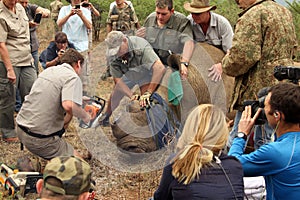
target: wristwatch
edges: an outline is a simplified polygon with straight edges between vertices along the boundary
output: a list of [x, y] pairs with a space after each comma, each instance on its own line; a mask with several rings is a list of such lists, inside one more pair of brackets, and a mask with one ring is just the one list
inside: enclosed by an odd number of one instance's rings
[[189, 65], [189, 63], [187, 62], [181, 62], [181, 64], [185, 65], [187, 68]]
[[236, 136], [236, 137], [240, 138], [244, 138], [242, 139], [247, 140], [247, 135], [246, 134], [242, 132], [238, 132]]

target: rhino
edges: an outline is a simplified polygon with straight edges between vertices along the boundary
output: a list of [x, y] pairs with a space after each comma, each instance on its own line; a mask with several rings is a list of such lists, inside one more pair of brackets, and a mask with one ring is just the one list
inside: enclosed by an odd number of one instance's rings
[[[169, 103], [169, 107], [183, 126], [188, 115], [192, 108], [200, 104], [207, 103], [211, 103], [219, 106], [226, 114], [229, 106], [229, 101], [233, 92], [234, 82], [234, 78], [222, 73], [222, 81], [214, 82], [208, 77], [208, 69], [214, 64], [220, 62], [224, 56], [224, 52], [221, 50], [211, 45], [204, 43], [197, 43], [190, 61], [188, 78], [186, 81], [182, 81], [183, 92], [183, 96], [179, 105], [174, 105]], [[151, 131], [147, 120], [146, 111], [140, 109], [138, 102], [131, 102], [128, 98], [124, 97], [119, 106], [114, 111], [110, 120], [113, 135], [116, 139], [117, 146], [126, 151], [138, 153], [142, 153], [155, 151], [158, 149], [157, 142]], [[157, 89], [156, 93], [160, 95], [168, 103], [168, 81], [173, 71], [170, 67], [168, 67], [159, 87]], [[169, 61], [169, 65], [175, 64], [179, 61], [174, 58]], [[171, 138], [171, 142], [176, 142], [176, 138]], [[232, 118], [233, 116], [228, 115]]]

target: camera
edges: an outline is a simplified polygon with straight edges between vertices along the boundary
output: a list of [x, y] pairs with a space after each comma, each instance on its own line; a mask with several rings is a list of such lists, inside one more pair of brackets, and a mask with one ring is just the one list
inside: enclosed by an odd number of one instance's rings
[[[265, 87], [261, 89], [260, 89], [258, 93], [257, 92], [258, 100], [245, 100], [243, 103], [243, 107], [251, 105], [251, 117], [253, 117], [259, 108], [264, 108], [264, 102], [270, 88], [271, 87]], [[262, 109], [258, 117], [255, 122], [255, 125], [261, 125], [267, 122], [267, 120], [264, 109]]]
[[90, 4], [86, 2], [83, 2], [81, 6], [84, 7], [89, 7]]
[[80, 4], [76, 4], [75, 7], [75, 9], [80, 9]]
[[298, 84], [300, 77], [300, 68], [293, 66], [276, 66], [274, 69], [274, 76], [277, 80], [281, 81], [285, 79], [287, 79], [291, 81], [293, 83]]
[[43, 13], [36, 13], [35, 17], [34, 18], [34, 22], [39, 24], [41, 22], [42, 14]]

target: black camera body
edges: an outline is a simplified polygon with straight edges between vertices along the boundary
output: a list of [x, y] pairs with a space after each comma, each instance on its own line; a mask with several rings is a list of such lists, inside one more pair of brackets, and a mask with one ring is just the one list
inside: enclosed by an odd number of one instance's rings
[[255, 122], [255, 125], [261, 125], [267, 122], [267, 120], [264, 109], [264, 103], [266, 96], [267, 95], [265, 95], [256, 100], [246, 100], [243, 102], [243, 106], [251, 106], [251, 117], [253, 117], [259, 108], [263, 108], [262, 109], [258, 117]]
[[89, 7], [91, 5], [89, 3], [85, 2], [83, 2], [81, 6], [84, 7]]
[[281, 81], [285, 79], [287, 79], [291, 81], [293, 83], [298, 84], [300, 77], [300, 68], [293, 66], [276, 66], [274, 69], [274, 76], [277, 80]]

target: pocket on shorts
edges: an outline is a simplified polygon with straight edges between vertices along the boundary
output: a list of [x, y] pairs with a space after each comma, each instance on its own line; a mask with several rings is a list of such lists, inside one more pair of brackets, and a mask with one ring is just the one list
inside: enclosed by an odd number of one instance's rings
[[4, 78], [0, 78], [0, 98], [7, 97], [7, 96], [11, 96], [11, 92], [10, 87], [11, 89], [11, 83], [10, 85], [9, 79]]

